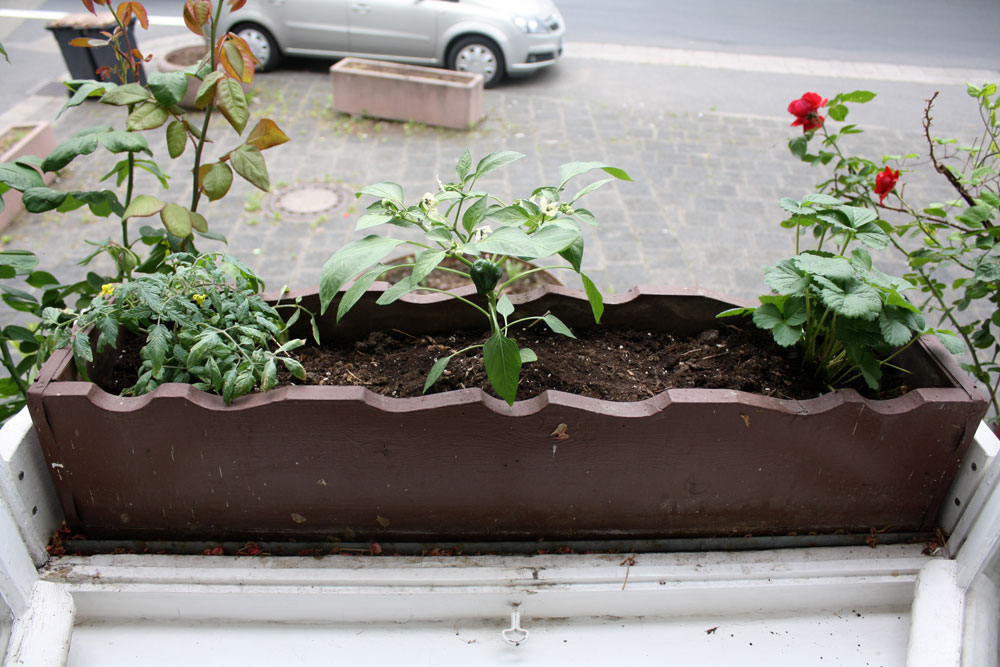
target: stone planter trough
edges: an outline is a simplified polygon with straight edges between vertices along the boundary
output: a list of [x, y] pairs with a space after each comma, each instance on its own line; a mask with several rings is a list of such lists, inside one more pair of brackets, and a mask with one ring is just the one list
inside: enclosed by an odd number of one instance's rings
[[[43, 159], [55, 148], [56, 142], [51, 125], [43, 120], [7, 126], [0, 133], [0, 163], [12, 162], [23, 156], [34, 155]], [[10, 190], [3, 194], [4, 207], [0, 214], [0, 230], [4, 229], [23, 209], [21, 193], [15, 190]], [[56, 174], [50, 172], [41, 174], [45, 184], [51, 183]], [[14, 139], [8, 147], [4, 137]]]
[[333, 90], [333, 107], [335, 111], [395, 120], [416, 122], [459, 129], [468, 129], [483, 117], [482, 107], [483, 77], [478, 74], [411, 65], [354, 58], [344, 58], [331, 66], [330, 73]]

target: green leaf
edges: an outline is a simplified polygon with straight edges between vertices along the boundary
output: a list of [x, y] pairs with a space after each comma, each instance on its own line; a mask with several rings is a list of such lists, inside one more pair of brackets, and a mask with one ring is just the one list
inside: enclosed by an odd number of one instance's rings
[[93, 153], [99, 144], [96, 133], [111, 131], [110, 126], [100, 126], [78, 134], [56, 146], [42, 162], [42, 170], [46, 172], [53, 172], [63, 168], [78, 156]]
[[829, 106], [829, 117], [837, 121], [843, 121], [847, 116], [850, 110], [845, 105], [839, 104]]
[[401, 209], [405, 208], [403, 201], [403, 190], [401, 186], [395, 183], [389, 182], [382, 182], [362, 188], [356, 195], [359, 199], [361, 195], [367, 195], [375, 197], [379, 199], [388, 199]]
[[224, 76], [221, 72], [216, 70], [209, 73], [203, 80], [197, 91], [196, 96], [195, 104], [197, 108], [201, 109], [205, 108], [214, 101], [217, 84]]
[[419, 288], [419, 286], [412, 283], [410, 275], [394, 284], [379, 297], [376, 302], [379, 305], [387, 305], [397, 300], [402, 296]]
[[857, 90], [849, 93], [840, 94], [838, 97], [842, 102], [867, 103], [876, 97], [876, 93], [864, 90]]
[[485, 195], [477, 199], [474, 204], [467, 209], [463, 215], [462, 224], [467, 233], [470, 233], [485, 217], [489, 197]]
[[225, 196], [232, 184], [233, 180], [233, 176], [232, 169], [226, 164], [219, 161], [208, 166], [203, 175], [201, 185], [210, 201], [215, 201]]
[[609, 178], [607, 179], [602, 179], [594, 182], [586, 186], [574, 194], [569, 203], [574, 203], [582, 197], [589, 193], [598, 189], [604, 185], [614, 180], [614, 179]]
[[856, 275], [853, 267], [847, 259], [841, 256], [826, 256], [806, 252], [792, 258], [793, 264], [804, 272], [837, 280], [844, 280], [853, 279]]
[[450, 228], [440, 227], [435, 227], [425, 232], [425, 238], [433, 242], [441, 243], [446, 246], [450, 246], [453, 239], [453, 236]]
[[471, 167], [471, 154], [467, 148], [456, 165], [456, 172], [460, 181], [464, 181]]
[[488, 379], [495, 392], [511, 406], [514, 402], [519, 381], [521, 365], [522, 365], [518, 347], [515, 341], [506, 337], [499, 333], [495, 333], [484, 343], [484, 363]]
[[502, 294], [496, 305], [497, 312], [506, 320], [514, 311], [514, 307], [508, 296], [506, 294]]
[[144, 358], [151, 362], [152, 370], [154, 375], [158, 374], [163, 365], [172, 346], [172, 336], [170, 332], [164, 325], [157, 323], [151, 327], [147, 336], [147, 340], [146, 344], [143, 348]]
[[145, 101], [149, 99], [149, 92], [140, 84], [136, 83], [124, 84], [111, 89], [102, 96], [99, 101], [104, 104], [119, 106], [125, 106], [137, 104]]
[[217, 82], [215, 93], [216, 105], [233, 128], [238, 134], [242, 134], [250, 115], [245, 94], [239, 82], [225, 76]]
[[572, 331], [557, 317], [550, 313], [548, 313], [542, 316], [542, 320], [546, 323], [553, 332], [571, 338], [576, 338]]
[[422, 393], [426, 393], [431, 386], [438, 380], [454, 355], [450, 355], [436, 360], [426, 378], [423, 388]]
[[[800, 321], [797, 309], [793, 314], [795, 320], [790, 321], [776, 303], [764, 303], [753, 311], [753, 321], [759, 328], [771, 331], [774, 340], [780, 345], [786, 347], [794, 345], [803, 335], [801, 324], [804, 319], [804, 314]], [[799, 323], [793, 323], [796, 319]]]
[[188, 368], [199, 365], [207, 359], [211, 354], [213, 349], [221, 344], [221, 339], [215, 332], [209, 331], [200, 335], [197, 341], [191, 348], [188, 354], [187, 363]]
[[188, 78], [183, 71], [167, 72], [152, 71], [147, 76], [147, 83], [156, 100], [165, 106], [172, 106], [181, 101], [186, 93], [188, 84]]
[[627, 181], [632, 181], [631, 177], [623, 170], [600, 162], [572, 162], [561, 165], [559, 170], [560, 174], [560, 184], [558, 189], [562, 190], [568, 181], [575, 177], [583, 174], [595, 169], [600, 169], [617, 179]]
[[10, 267], [18, 274], [27, 273], [37, 265], [39, 261], [35, 254], [26, 250], [0, 250], [0, 266]]
[[[25, 280], [25, 282], [33, 287], [40, 288], [52, 285], [57, 285], [59, 281], [51, 273], [44, 271], [33, 271]], [[2, 259], [0, 259], [0, 266], [3, 265]]]
[[800, 159], [804, 159], [808, 152], [808, 139], [804, 136], [801, 135], [789, 140], [788, 145], [790, 152], [796, 157]]
[[186, 134], [184, 123], [179, 121], [173, 121], [166, 127], [166, 137], [169, 156], [175, 159], [184, 153], [187, 145], [187, 132]]
[[862, 225], [857, 229], [856, 237], [861, 243], [868, 247], [878, 250], [884, 249], [889, 246], [890, 240], [889, 235], [884, 232], [877, 224], [870, 222]]
[[717, 314], [716, 318], [752, 315], [755, 312], [756, 308], [750, 307], [738, 307], [725, 310]]
[[269, 190], [270, 186], [266, 163], [260, 150], [254, 145], [244, 144], [231, 154], [230, 161], [234, 170], [246, 180], [258, 188], [266, 192]]
[[324, 264], [321, 271], [320, 286], [321, 312], [325, 312], [332, 300], [345, 282], [383, 258], [404, 241], [370, 235], [344, 246], [334, 253]]
[[952, 354], [959, 355], [965, 354], [966, 348], [963, 340], [952, 332], [945, 330], [936, 330], [935, 335], [938, 339]]
[[83, 368], [84, 363], [93, 361], [93, 353], [88, 334], [83, 331], [79, 331], [73, 336], [72, 349], [78, 368]]
[[305, 370], [298, 361], [287, 357], [282, 357], [281, 359], [287, 370], [295, 377], [301, 380], [305, 380], [306, 376]]
[[376, 265], [373, 269], [360, 276], [345, 292], [338, 305], [337, 318], [338, 323], [357, 302], [379, 276], [387, 270], [387, 267], [380, 263]]
[[0, 165], [0, 183], [4, 183], [11, 188], [22, 192], [27, 189], [34, 187], [44, 187], [45, 185], [43, 178], [34, 168], [13, 163], [4, 163]]
[[582, 240], [582, 231], [577, 223], [567, 220], [560, 220], [546, 224], [530, 237], [537, 248], [538, 256], [546, 256], [560, 253], [576, 244], [578, 240]]
[[109, 150], [114, 153], [131, 152], [131, 153], [142, 152], [152, 155], [152, 153], [145, 138], [141, 135], [134, 132], [114, 131], [99, 135], [99, 141]]
[[787, 197], [785, 197], [779, 200], [779, 205], [785, 210], [796, 215], [807, 215], [817, 212], [811, 207], [802, 205], [801, 203], [794, 199]]
[[528, 348], [519, 348], [519, 354], [522, 364], [535, 362], [539, 359], [534, 351]]
[[551, 253], [541, 253], [531, 238], [519, 227], [505, 226], [499, 228], [484, 239], [475, 244], [480, 252], [507, 255], [528, 259], [532, 259], [550, 254]]
[[600, 323], [601, 318], [604, 310], [603, 298], [599, 290], [589, 277], [582, 273], [579, 273], [586, 293], [591, 306], [594, 317], [596, 323]]
[[886, 342], [895, 347], [903, 345], [912, 338], [913, 332], [908, 325], [908, 319], [902, 314], [908, 311], [890, 311], [886, 310], [879, 314], [878, 325], [883, 338]]
[[530, 220], [532, 216], [523, 207], [515, 205], [498, 208], [487, 213], [487, 219], [506, 225], [520, 225]]
[[192, 226], [191, 221], [190, 214], [188, 210], [176, 204], [168, 203], [164, 207], [160, 212], [160, 217], [164, 226], [172, 235], [182, 239], [188, 237], [191, 233]]
[[811, 276], [797, 267], [793, 257], [783, 260], [773, 267], [766, 267], [764, 271], [766, 283], [778, 294], [787, 295], [804, 295], [811, 282]]
[[476, 168], [475, 175], [477, 180], [487, 174], [501, 167], [511, 163], [524, 157], [524, 155], [515, 151], [499, 151], [490, 154], [481, 159]]
[[808, 193], [803, 197], [802, 202], [804, 204], [816, 204], [828, 206], [836, 206], [840, 205], [840, 201], [835, 197], [822, 193]]
[[25, 190], [22, 194], [22, 203], [27, 211], [33, 213], [40, 213], [59, 208], [66, 200], [69, 195], [65, 193], [46, 187], [35, 187]]
[[133, 217], [146, 217], [151, 216], [162, 211], [166, 205], [166, 203], [150, 195], [139, 195], [132, 201], [126, 209], [122, 217], [126, 219]]
[[574, 270], [579, 273], [581, 271], [584, 248], [584, 239], [582, 233], [574, 243], [558, 253], [560, 256], [569, 261]]
[[412, 279], [414, 284], [419, 284], [443, 261], [447, 254], [445, 250], [429, 249], [420, 254], [417, 258], [411, 274]]
[[836, 312], [850, 318], [858, 318], [866, 320], [875, 320], [882, 309], [882, 300], [877, 290], [858, 280], [846, 281], [846, 285], [840, 285], [819, 275], [816, 281], [822, 285], [820, 295], [823, 303]]
[[157, 128], [164, 124], [168, 118], [168, 111], [161, 105], [153, 101], [148, 101], [135, 108], [126, 121], [126, 129], [132, 131], [143, 131]]

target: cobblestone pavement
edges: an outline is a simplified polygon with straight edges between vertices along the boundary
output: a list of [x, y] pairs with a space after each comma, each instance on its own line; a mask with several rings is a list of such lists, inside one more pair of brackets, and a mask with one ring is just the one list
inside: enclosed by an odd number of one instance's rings
[[[330, 81], [321, 67], [287, 70], [257, 77], [252, 113], [273, 117], [293, 140], [266, 153], [273, 190], [268, 196], [239, 181], [227, 197], [203, 208], [213, 230], [228, 237], [228, 251], [256, 267], [271, 288], [315, 286], [324, 260], [357, 233], [352, 230], [362, 205], [351, 194], [361, 186], [384, 180], [399, 182], [411, 202], [453, 173], [454, 163], [468, 146], [475, 159], [500, 148], [520, 151], [528, 157], [499, 171], [483, 185], [502, 198], [527, 196], [535, 186], [555, 183], [561, 162], [596, 159], [626, 169], [635, 182], [611, 184], [584, 199], [602, 225], [586, 232], [585, 270], [605, 292], [615, 293], [643, 283], [695, 286], [737, 297], [752, 297], [765, 290], [761, 268], [794, 251], [794, 239], [778, 225], [783, 216], [777, 202], [782, 196], [802, 197], [823, 175], [795, 161], [785, 144], [795, 132], [783, 107], [806, 90], [824, 89], [824, 95], [857, 88], [887, 89], [908, 103], [943, 87], [953, 99], [964, 97], [960, 71], [896, 69], [858, 68], [840, 74], [824, 69], [824, 77], [803, 78], [801, 60], [787, 62], [788, 74], [782, 76], [780, 59], [748, 60], [745, 72], [729, 53], [722, 64], [674, 63], [664, 49], [634, 52], [602, 45], [589, 54], [585, 45], [573, 45], [584, 56], [560, 63], [563, 79], [550, 73], [485, 92], [486, 119], [471, 131], [453, 131], [419, 125], [359, 118], [333, 113]], [[83, 274], [76, 262], [91, 250], [84, 239], [97, 240], [119, 233], [113, 221], [94, 217], [83, 209], [69, 214], [21, 215], [4, 233], [4, 247], [31, 249], [41, 256], [41, 266], [66, 281]], [[868, 158], [919, 150], [919, 107], [907, 109], [914, 126], [902, 128], [884, 107], [866, 112], [875, 125], [854, 144]], [[154, 153], [171, 172], [171, 189], [165, 194], [151, 177], [136, 189], [182, 203], [190, 200], [189, 154], [169, 165], [161, 129], [148, 134]], [[682, 99], [663, 97], [678, 85], [730, 86], [726, 100], [737, 94], [747, 101], [741, 114], [725, 104], [702, 111], [687, 110]], [[123, 126], [123, 111], [90, 102], [59, 117], [54, 128], [61, 141], [80, 129], [103, 123]], [[109, 154], [80, 157], [61, 173], [56, 187], [67, 190], [92, 188], [114, 161]], [[283, 193], [302, 185], [333, 191], [341, 205], [313, 215], [303, 215], [281, 205]], [[64, 98], [34, 96], [0, 120], [32, 113], [53, 118]], [[236, 144], [230, 130], [220, 128], [218, 154]], [[747, 112], [761, 107], [761, 96], [782, 100], [769, 105], [769, 116]], [[908, 176], [909, 187], [918, 187], [927, 174]], [[905, 87], [899, 80], [908, 76], [921, 79]], [[201, 250], [219, 247], [213, 242], [201, 241]], [[895, 258], [888, 258], [888, 269], [901, 266]]]

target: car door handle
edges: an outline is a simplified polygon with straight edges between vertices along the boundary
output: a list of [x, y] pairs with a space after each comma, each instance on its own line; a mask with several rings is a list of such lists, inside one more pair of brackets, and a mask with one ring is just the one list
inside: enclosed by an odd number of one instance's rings
[[370, 13], [371, 9], [370, 5], [363, 3], [356, 3], [351, 5], [351, 10], [356, 13], [361, 14], [366, 14]]

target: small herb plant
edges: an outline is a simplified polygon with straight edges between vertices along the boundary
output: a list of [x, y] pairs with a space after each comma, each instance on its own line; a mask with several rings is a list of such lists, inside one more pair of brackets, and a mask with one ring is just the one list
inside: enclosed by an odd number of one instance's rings
[[[320, 281], [320, 302], [324, 313], [346, 282], [361, 274], [339, 299], [337, 314], [338, 322], [384, 272], [401, 267], [409, 267], [411, 273], [387, 290], [376, 302], [385, 305], [416, 289], [430, 290], [421, 283], [436, 268], [463, 275], [475, 287], [478, 300], [438, 289], [482, 312], [491, 335], [482, 343], [436, 360], [425, 382], [424, 393], [435, 383], [454, 356], [481, 348], [488, 380], [496, 393], [510, 405], [515, 401], [522, 365], [538, 359], [532, 350], [519, 347], [513, 336], [516, 327], [541, 321], [558, 334], [573, 337], [571, 330], [553, 314], [516, 318], [513, 304], [504, 292], [509, 285], [540, 268], [528, 269], [501, 283], [504, 263], [510, 258], [532, 261], [559, 255], [567, 264], [543, 268], [572, 270], [580, 276], [597, 323], [603, 313], [603, 298], [591, 279], [581, 271], [584, 245], [580, 223], [598, 224], [591, 212], [576, 205], [583, 196], [613, 180], [632, 180], [625, 171], [599, 162], [577, 162], [561, 165], [558, 186], [536, 188], [529, 197], [508, 203], [476, 187], [482, 177], [525, 156], [507, 150], [486, 155], [473, 169], [470, 152], [465, 150], [456, 167], [457, 181], [439, 184], [437, 193], [426, 193], [416, 204], [405, 205], [402, 187], [389, 181], [366, 187], [356, 195], [376, 197], [355, 225], [357, 231], [387, 224], [418, 230], [423, 236], [421, 241], [403, 240], [371, 234], [348, 244], [333, 254], [324, 265]], [[563, 197], [570, 180], [597, 169], [611, 176], [591, 183], [568, 198]], [[417, 248], [413, 263], [389, 266], [380, 261], [403, 243]], [[450, 256], [465, 264], [464, 270], [438, 266]]]
[[[796, 254], [765, 270], [765, 278], [774, 293], [760, 297], [761, 305], [754, 308], [735, 308], [720, 313], [719, 317], [751, 315], [756, 326], [771, 332], [776, 343], [785, 347], [796, 346], [801, 352], [803, 364], [831, 389], [849, 385], [862, 377], [870, 388], [878, 390], [884, 367], [922, 335], [934, 333], [952, 350], [961, 347], [960, 342], [948, 332], [928, 329], [919, 309], [901, 294], [915, 286], [906, 280], [886, 275], [874, 267], [869, 249], [879, 250], [888, 246], [891, 227], [869, 209], [841, 204], [836, 198], [825, 194], [811, 194], [798, 201], [788, 198], [781, 200], [781, 206], [792, 215], [782, 224], [796, 231]], [[800, 244], [810, 230], [816, 241], [815, 249], [800, 251]]]
[[[162, 271], [116, 284], [105, 284], [95, 300], [68, 325], [56, 309], [45, 309], [43, 319], [54, 327], [46, 343], [52, 350], [70, 343], [78, 369], [86, 377], [86, 363], [93, 361], [95, 340], [98, 353], [106, 346], [116, 347], [121, 329], [144, 339], [138, 381], [122, 395], [142, 395], [167, 382], [189, 383], [199, 389], [220, 394], [227, 403], [256, 389], [265, 391], [276, 386], [279, 362], [294, 376], [304, 378], [304, 368], [287, 353], [304, 344], [305, 340], [288, 338], [288, 329], [303, 314], [312, 317], [298, 302], [271, 306], [259, 294], [265, 285], [251, 270], [233, 257], [217, 254], [192, 255], [178, 252], [165, 259]], [[286, 321], [279, 312], [284, 308], [292, 311]], [[318, 333], [313, 322], [313, 331], [318, 343]]]
[[[1000, 95], [995, 84], [967, 85], [967, 93], [974, 102], [980, 130], [968, 141], [932, 136], [934, 93], [927, 102], [923, 113], [924, 151], [882, 156], [879, 162], [850, 153], [844, 146], [863, 130], [846, 121], [850, 104], [869, 103], [876, 94], [866, 91], [839, 94], [828, 101], [812, 92], [788, 106], [804, 133], [789, 140], [789, 151], [803, 163], [829, 170], [816, 187], [818, 193], [829, 195], [866, 210], [886, 212], [893, 225], [881, 222], [891, 248], [906, 258], [910, 270], [904, 277], [920, 289], [920, 309], [956, 334], [944, 337], [955, 354], [965, 354], [961, 365], [987, 389], [995, 428], [1000, 429], [1000, 224]], [[906, 182], [908, 172], [925, 164], [948, 183], [952, 196], [942, 201], [918, 201]], [[839, 124], [825, 122], [821, 109], [828, 104], [828, 117]]]

